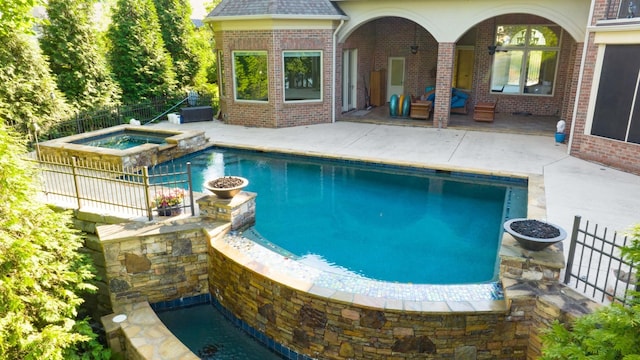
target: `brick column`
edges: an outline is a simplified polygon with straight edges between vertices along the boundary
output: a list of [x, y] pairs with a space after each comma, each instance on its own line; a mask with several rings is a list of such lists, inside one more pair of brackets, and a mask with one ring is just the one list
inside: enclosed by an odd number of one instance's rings
[[445, 128], [447, 127], [450, 115], [451, 95], [452, 78], [453, 74], [455, 49], [456, 45], [455, 43], [439, 43], [437, 64], [436, 87], [436, 92], [435, 96], [433, 126]]

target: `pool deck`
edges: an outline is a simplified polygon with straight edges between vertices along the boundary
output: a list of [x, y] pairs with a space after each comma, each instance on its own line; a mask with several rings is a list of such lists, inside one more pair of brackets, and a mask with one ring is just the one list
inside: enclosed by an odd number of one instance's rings
[[204, 130], [207, 137], [218, 146], [244, 146], [263, 149], [360, 158], [402, 163], [418, 164], [440, 168], [444, 167], [466, 170], [523, 175], [542, 175], [544, 180], [547, 221], [560, 225], [570, 232], [572, 228], [574, 216], [578, 215], [594, 224], [623, 233], [635, 224], [640, 223], [640, 177], [597, 164], [578, 159], [567, 154], [567, 144], [556, 144], [553, 131], [546, 135], [538, 135], [458, 129], [453, 128], [441, 129], [429, 127], [399, 126], [370, 123], [340, 121], [335, 123], [275, 129], [257, 128], [229, 125], [215, 120], [211, 122], [176, 124], [163, 122], [151, 126], [167, 129]]

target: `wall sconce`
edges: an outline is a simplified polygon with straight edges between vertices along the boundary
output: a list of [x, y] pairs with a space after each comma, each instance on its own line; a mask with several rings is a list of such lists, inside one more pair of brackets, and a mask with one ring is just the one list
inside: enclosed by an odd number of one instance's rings
[[414, 40], [413, 45], [410, 46], [410, 50], [413, 55], [417, 54], [418, 50], [418, 45], [416, 44], [417, 38], [417, 24], [414, 23]]
[[495, 45], [492, 45], [488, 46], [488, 53], [489, 55], [493, 55], [497, 52], [507, 52], [507, 50], [501, 50], [497, 48], [499, 47]]

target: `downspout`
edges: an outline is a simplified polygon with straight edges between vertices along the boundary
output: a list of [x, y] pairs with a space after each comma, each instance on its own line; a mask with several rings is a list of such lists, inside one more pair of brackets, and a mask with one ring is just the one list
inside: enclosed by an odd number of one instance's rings
[[[595, 0], [591, 0], [591, 7], [588, 22], [586, 25], [586, 29], [582, 57], [581, 61], [577, 86], [571, 125], [571, 129], [569, 139], [567, 145], [567, 154], [571, 154], [572, 143], [573, 141], [576, 122], [578, 106], [580, 98], [582, 84], [585, 64], [589, 42], [590, 32], [589, 27], [592, 25], [595, 4]], [[587, 120], [585, 117], [585, 122]]]
[[336, 111], [335, 107], [336, 103], [336, 98], [335, 94], [336, 90], [336, 74], [335, 70], [336, 64], [336, 59], [337, 35], [346, 20], [342, 19], [339, 25], [333, 33], [333, 39], [332, 50], [333, 54], [332, 63], [333, 72], [332, 81], [332, 117], [331, 122], [335, 124], [336, 116]]

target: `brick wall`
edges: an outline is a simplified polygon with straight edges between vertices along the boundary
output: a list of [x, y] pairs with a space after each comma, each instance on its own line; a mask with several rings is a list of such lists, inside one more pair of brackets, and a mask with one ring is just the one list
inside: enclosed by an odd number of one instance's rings
[[[257, 127], [266, 127], [275, 128], [297, 126], [330, 122], [332, 114], [331, 109], [332, 100], [331, 88], [334, 71], [333, 67], [332, 30], [286, 29], [288, 30], [258, 31], [231, 31], [219, 32], [215, 34], [218, 48], [222, 49], [226, 68], [224, 72], [225, 80], [225, 95], [221, 100], [221, 108], [222, 120], [230, 124]], [[282, 54], [283, 50], [315, 50], [322, 51], [323, 80], [322, 87], [323, 100], [319, 102], [312, 101], [301, 103], [284, 103], [282, 63]], [[233, 77], [232, 65], [233, 61], [232, 50], [252, 50], [267, 51], [268, 60], [269, 102], [238, 102], [234, 100]]]
[[[581, 76], [581, 85], [579, 89], [579, 94], [575, 116], [575, 122], [572, 135], [570, 154], [579, 158], [613, 167], [618, 169], [640, 175], [640, 144], [627, 143], [620, 141], [585, 134], [587, 119], [588, 111], [596, 69], [596, 63], [599, 44], [595, 44], [595, 32], [590, 32], [588, 40]], [[606, 17], [607, 0], [596, 0], [595, 3], [592, 24]], [[578, 54], [582, 55], [581, 48]]]

